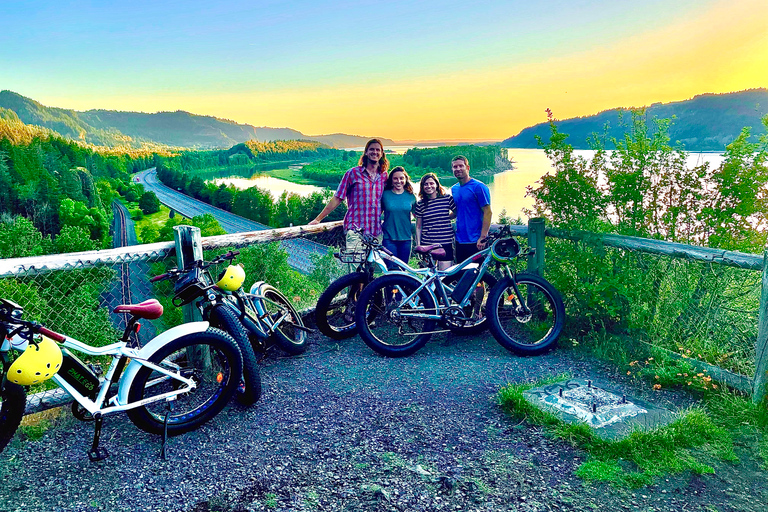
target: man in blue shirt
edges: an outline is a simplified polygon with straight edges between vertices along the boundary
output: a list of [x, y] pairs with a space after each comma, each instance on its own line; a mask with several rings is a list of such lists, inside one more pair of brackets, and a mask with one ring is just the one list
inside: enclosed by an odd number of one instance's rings
[[492, 217], [489, 189], [485, 184], [469, 176], [469, 164], [466, 157], [459, 155], [452, 160], [452, 172], [459, 182], [451, 187], [451, 193], [457, 208], [456, 215], [456, 260], [458, 264], [483, 249], [486, 245], [483, 241], [488, 235]]

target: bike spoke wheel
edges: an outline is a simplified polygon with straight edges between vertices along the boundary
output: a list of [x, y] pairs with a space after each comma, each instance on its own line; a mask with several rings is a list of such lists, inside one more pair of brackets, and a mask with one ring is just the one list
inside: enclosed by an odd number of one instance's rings
[[[150, 357], [150, 361], [166, 369], [178, 371], [180, 375], [195, 382], [195, 389], [177, 396], [175, 400], [168, 401], [164, 399], [127, 411], [129, 417], [140, 429], [153, 433], [163, 433], [165, 416], [168, 412], [168, 433], [174, 436], [194, 429], [212, 418], [221, 411], [239, 386], [242, 369], [242, 359], [239, 349], [233, 339], [218, 329], [210, 329], [206, 332], [190, 334], [174, 340], [162, 347]], [[131, 384], [128, 397], [129, 403], [161, 395], [184, 387], [183, 382], [146, 367], [142, 367]]]
[[288, 299], [280, 292], [272, 286], [266, 285], [261, 288], [264, 307], [267, 313], [266, 318], [273, 330], [273, 339], [280, 348], [289, 354], [294, 355], [302, 353], [307, 349], [308, 336], [300, 315]]
[[[26, 407], [26, 395], [25, 388], [16, 384], [10, 382], [6, 382], [0, 396], [1, 401], [0, 406], [0, 451], [2, 451], [11, 440], [21, 421]], [[2, 376], [0, 373], [0, 380]]]
[[[409, 355], [417, 351], [428, 341], [435, 326], [435, 320], [424, 318], [427, 314], [435, 315], [435, 303], [427, 290], [423, 289], [411, 299], [407, 300], [420, 286], [420, 282], [411, 277], [399, 275], [384, 275], [366, 286], [361, 294], [356, 312], [356, 319], [361, 337], [366, 344], [376, 352], [389, 357], [401, 357]], [[372, 314], [376, 319], [370, 323], [366, 321]]]
[[316, 305], [315, 316], [316, 325], [321, 332], [332, 339], [340, 340], [349, 338], [357, 334], [357, 328], [355, 322], [355, 309], [361, 290], [368, 280], [365, 273], [358, 272], [345, 275], [335, 281], [321, 294]]
[[509, 350], [520, 355], [534, 355], [542, 353], [554, 347], [564, 323], [564, 307], [559, 294], [550, 283], [538, 276], [527, 274], [519, 274], [516, 278], [519, 294], [515, 291], [510, 278], [503, 278], [491, 292], [487, 302], [491, 332], [500, 344]]

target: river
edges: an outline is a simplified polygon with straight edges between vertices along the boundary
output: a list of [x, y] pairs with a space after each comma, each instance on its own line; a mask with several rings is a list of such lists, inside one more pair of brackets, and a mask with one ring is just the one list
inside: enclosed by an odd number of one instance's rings
[[[544, 175], [553, 168], [542, 149], [509, 149], [508, 154], [513, 163], [513, 169], [496, 174], [487, 181], [491, 196], [491, 205], [495, 221], [501, 211], [505, 210], [508, 216], [526, 218], [524, 211], [532, 207], [534, 199], [526, 196], [527, 187], [533, 185]], [[261, 189], [269, 191], [274, 197], [278, 197], [285, 191], [302, 195], [307, 195], [323, 189], [315, 186], [294, 183], [262, 174], [251, 178], [221, 178], [213, 181], [218, 184], [223, 183], [232, 184], [241, 189], [257, 186]], [[687, 162], [689, 166], [699, 165], [705, 161], [710, 163], [710, 168], [717, 166], [723, 159], [722, 154], [714, 153], [690, 153]], [[589, 150], [575, 150], [575, 155], [591, 158], [594, 152]], [[412, 146], [392, 148], [400, 154]], [[454, 184], [454, 179], [444, 184], [448, 187]]]

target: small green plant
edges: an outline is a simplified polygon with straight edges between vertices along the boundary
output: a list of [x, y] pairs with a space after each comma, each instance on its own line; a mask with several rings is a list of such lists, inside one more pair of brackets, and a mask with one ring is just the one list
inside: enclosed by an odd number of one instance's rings
[[19, 427], [18, 432], [26, 439], [32, 441], [36, 441], [40, 440], [51, 427], [52, 423], [48, 420], [42, 420], [37, 423], [33, 425], [25, 425]]
[[516, 417], [525, 417], [532, 423], [545, 426], [556, 437], [567, 441], [574, 446], [585, 450], [589, 455], [588, 460], [578, 468], [576, 475], [588, 481], [604, 481], [620, 487], [634, 488], [649, 484], [662, 475], [690, 470], [695, 473], [711, 473], [715, 470], [707, 463], [711, 459], [738, 461], [733, 451], [733, 442], [728, 430], [714, 423], [707, 412], [699, 407], [683, 412], [675, 422], [651, 431], [635, 431], [623, 439], [616, 441], [610, 441], [599, 438], [586, 424], [571, 424], [563, 421], [552, 413], [536, 408], [527, 401], [523, 394], [526, 390], [545, 383], [521, 385], [509, 385], [501, 389], [498, 396], [500, 406], [507, 412]]
[[276, 494], [272, 493], [266, 493], [265, 495], [265, 499], [264, 503], [267, 508], [276, 508], [277, 506], [277, 498]]
[[319, 497], [318, 493], [313, 490], [307, 492], [305, 500], [305, 504], [307, 508], [314, 509], [319, 506]]

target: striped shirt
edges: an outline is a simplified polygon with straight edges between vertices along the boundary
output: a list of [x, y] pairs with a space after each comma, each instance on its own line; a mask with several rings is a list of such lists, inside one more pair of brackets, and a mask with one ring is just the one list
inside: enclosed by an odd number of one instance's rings
[[343, 177], [335, 194], [339, 199], [347, 201], [348, 210], [344, 218], [343, 226], [345, 231], [362, 228], [367, 235], [378, 236], [382, 234], [381, 217], [381, 198], [387, 178], [387, 172], [378, 173], [373, 180], [362, 165], [348, 170]]
[[456, 211], [456, 206], [451, 195], [446, 194], [429, 200], [420, 200], [416, 205], [414, 211], [415, 218], [421, 218], [422, 222], [420, 243], [423, 245], [453, 243], [454, 238], [454, 234], [450, 218], [450, 213]]

